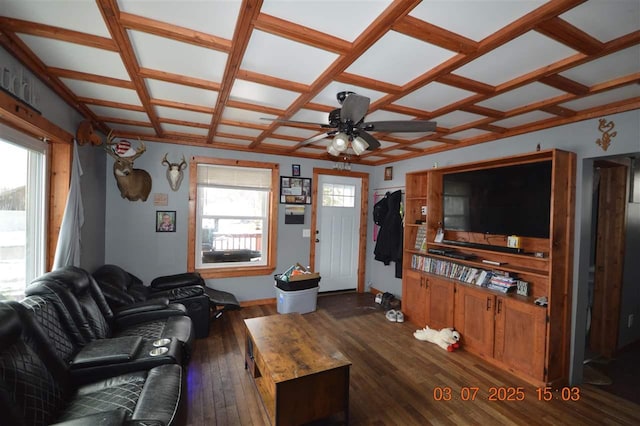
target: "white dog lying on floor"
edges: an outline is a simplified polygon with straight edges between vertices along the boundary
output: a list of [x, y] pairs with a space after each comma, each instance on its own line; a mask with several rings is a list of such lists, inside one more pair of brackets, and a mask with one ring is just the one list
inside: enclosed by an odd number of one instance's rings
[[452, 352], [459, 347], [460, 334], [452, 328], [444, 328], [440, 330], [430, 329], [427, 325], [425, 328], [414, 332], [414, 337], [419, 340], [431, 342], [436, 344], [445, 350]]

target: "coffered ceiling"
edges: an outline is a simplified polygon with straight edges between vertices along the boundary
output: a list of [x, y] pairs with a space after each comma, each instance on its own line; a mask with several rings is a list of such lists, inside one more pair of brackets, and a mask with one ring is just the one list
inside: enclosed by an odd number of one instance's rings
[[380, 164], [640, 108], [640, 0], [425, 0], [345, 1], [337, 0], [153, 1], [131, 0], [0, 0], [0, 43], [103, 131], [113, 130], [120, 137], [321, 159], [333, 159], [326, 153], [327, 137], [307, 145], [304, 141], [323, 132], [318, 126], [273, 122], [262, 118], [328, 123], [328, 113], [339, 106], [335, 94], [346, 89], [372, 99], [366, 121], [427, 119], [438, 122], [436, 132], [375, 134], [382, 146], [351, 160], [367, 164]]

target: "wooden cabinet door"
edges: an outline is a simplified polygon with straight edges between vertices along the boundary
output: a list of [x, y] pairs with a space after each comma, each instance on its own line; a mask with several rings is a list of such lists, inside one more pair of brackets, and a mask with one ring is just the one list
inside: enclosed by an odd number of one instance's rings
[[454, 283], [450, 281], [431, 276], [426, 278], [426, 288], [427, 292], [426, 301], [426, 324], [431, 328], [439, 329], [454, 326]]
[[539, 380], [544, 380], [546, 321], [546, 309], [530, 303], [524, 303], [514, 299], [499, 296], [496, 301], [495, 332], [495, 338], [494, 357], [508, 366]]
[[455, 328], [460, 332], [462, 348], [468, 348], [469, 351], [482, 355], [493, 356], [494, 338], [494, 316], [495, 296], [488, 293], [487, 291], [479, 290], [466, 286], [458, 285], [457, 290], [455, 294], [454, 321]]
[[404, 271], [403, 290], [402, 309], [408, 320], [415, 324], [421, 328], [425, 327], [426, 321], [425, 313], [426, 311], [426, 293], [425, 282], [422, 274], [419, 272], [411, 270]]

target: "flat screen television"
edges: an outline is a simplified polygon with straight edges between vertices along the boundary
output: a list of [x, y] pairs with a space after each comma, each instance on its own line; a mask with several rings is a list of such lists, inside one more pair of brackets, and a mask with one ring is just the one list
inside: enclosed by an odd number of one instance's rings
[[445, 230], [465, 231], [477, 233], [545, 238], [549, 238], [552, 165], [551, 161], [540, 162], [446, 174], [443, 175], [443, 222]]

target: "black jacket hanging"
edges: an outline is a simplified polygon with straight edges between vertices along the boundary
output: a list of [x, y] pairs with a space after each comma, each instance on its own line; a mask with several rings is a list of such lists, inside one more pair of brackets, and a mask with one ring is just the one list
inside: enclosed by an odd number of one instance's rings
[[384, 198], [374, 205], [374, 222], [380, 226], [374, 251], [375, 259], [382, 262], [387, 265], [391, 262], [395, 262], [395, 274], [396, 278], [402, 278], [402, 258], [403, 232], [402, 219], [400, 211], [402, 192], [399, 190], [387, 195]]

